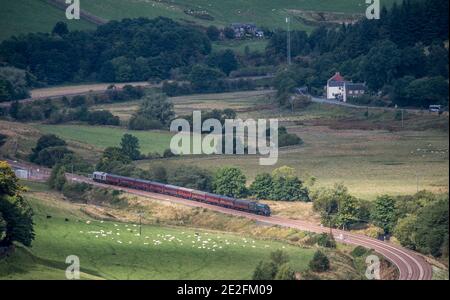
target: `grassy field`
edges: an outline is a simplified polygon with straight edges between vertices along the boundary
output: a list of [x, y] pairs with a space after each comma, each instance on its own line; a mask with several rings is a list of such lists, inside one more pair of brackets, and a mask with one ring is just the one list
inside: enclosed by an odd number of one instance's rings
[[[364, 117], [364, 110], [326, 105], [313, 104], [305, 110], [293, 113], [283, 111], [261, 110], [239, 113], [240, 118], [262, 118], [277, 117], [282, 125], [286, 126], [291, 133], [295, 133], [305, 141], [302, 146], [280, 149], [278, 163], [273, 166], [260, 166], [256, 156], [189, 156], [164, 161], [165, 166], [176, 166], [180, 164], [196, 165], [212, 170], [229, 165], [240, 167], [248, 177], [249, 184], [258, 173], [269, 172], [278, 167], [285, 165], [295, 168], [298, 175], [305, 180], [313, 176], [317, 179], [316, 186], [331, 186], [342, 181], [357, 196], [372, 200], [378, 195], [386, 193], [393, 194], [412, 194], [421, 189], [427, 189], [437, 192], [447, 192], [449, 175], [448, 158], [449, 141], [448, 132], [443, 127], [448, 127], [448, 117], [424, 114], [410, 114], [405, 121], [403, 129], [399, 129], [401, 121], [395, 120], [395, 112], [380, 109], [371, 111], [369, 120]], [[161, 162], [150, 161], [145, 163], [140, 162], [139, 167], [148, 168]]]
[[[285, 28], [285, 17], [288, 15], [297, 15], [299, 11], [310, 11], [333, 12], [349, 14], [363, 14], [366, 6], [364, 0], [343, 0], [339, 1], [329, 0], [304, 0], [300, 1], [292, 0], [281, 0], [277, 1], [267, 0], [230, 1], [216, 0], [173, 0], [169, 1], [165, 0], [158, 1], [104, 0], [94, 0], [82, 5], [85, 10], [100, 16], [106, 19], [120, 19], [126, 17], [154, 17], [160, 15], [180, 20], [185, 20], [203, 25], [209, 25], [226, 26], [234, 22], [252, 22], [260, 26], [271, 28]], [[214, 20], [203, 20], [184, 13], [188, 9], [195, 11], [206, 11]], [[312, 27], [308, 26], [298, 21], [294, 21], [292, 27], [296, 29], [301, 29], [309, 31]], [[383, 4], [389, 7], [395, 0], [385, 0]]]
[[0, 0], [0, 4], [1, 8], [0, 13], [0, 40], [3, 40], [13, 35], [25, 34], [32, 32], [50, 32], [55, 24], [59, 21], [63, 21], [67, 23], [70, 30], [76, 30], [93, 29], [95, 26], [83, 20], [67, 20], [65, 16], [65, 12], [54, 7], [41, 0]]
[[[192, 114], [193, 110], [209, 111], [215, 109], [220, 109], [231, 108], [239, 112], [244, 115], [246, 111], [257, 110], [259, 105], [267, 105], [268, 103], [267, 95], [274, 93], [270, 90], [266, 90], [262, 91], [257, 91], [237, 92], [213, 94], [201, 94], [173, 97], [170, 99], [174, 106], [175, 113], [179, 116]], [[139, 107], [140, 101], [131, 101], [133, 102], [118, 103], [94, 106], [93, 109], [100, 110], [108, 110], [122, 120], [126, 122]]]
[[[364, 0], [304, 0], [300, 1], [294, 0], [281, 0], [277, 1], [265, 0], [232, 1], [214, 0], [92, 0], [81, 2], [81, 9], [108, 20], [119, 20], [125, 18], [132, 18], [143, 17], [154, 18], [160, 16], [172, 18], [176, 20], [205, 26], [214, 25], [221, 27], [227, 26], [234, 22], [254, 23], [258, 25], [273, 29], [280, 28], [285, 28], [285, 16], [292, 16], [292, 28], [309, 31], [314, 28], [310, 25], [306, 25], [301, 19], [311, 19], [310, 12], [326, 12], [326, 15], [320, 14], [328, 18], [343, 21], [364, 13], [366, 5]], [[22, 33], [35, 32], [49, 32], [57, 21], [64, 21], [68, 23], [70, 29], [88, 29], [95, 28], [95, 26], [83, 20], [66, 20], [64, 11], [58, 9], [41, 0], [0, 0], [1, 7], [0, 16], [0, 40]], [[214, 19], [210, 20], [200, 19], [185, 13], [184, 10], [205, 11]], [[263, 42], [257, 41], [250, 43], [251, 47], [262, 48]], [[399, 0], [386, 0], [381, 3], [389, 7], [394, 2]], [[238, 50], [243, 50], [243, 47], [238, 46]]]
[[[77, 255], [80, 259], [82, 279], [250, 279], [253, 271], [260, 260], [268, 259], [270, 251], [282, 249], [289, 254], [291, 263], [295, 270], [300, 271], [305, 269], [314, 252], [314, 249], [305, 249], [275, 241], [256, 239], [252, 237], [208, 230], [192, 229], [184, 227], [170, 227], [147, 225], [142, 226], [142, 235], [138, 234], [138, 224], [132, 223], [101, 221], [89, 218], [79, 210], [81, 206], [62, 201], [54, 193], [46, 194], [46, 187], [40, 184], [30, 184], [31, 193], [27, 198], [35, 210], [36, 238], [30, 251], [26, 249], [20, 249], [10, 258], [0, 261], [0, 279], [65, 279], [66, 257], [70, 255]], [[50, 219], [45, 217], [51, 215]]]
[[68, 141], [74, 141], [83, 144], [87, 144], [95, 147], [98, 149], [102, 149], [113, 146], [119, 146], [122, 136], [126, 133], [132, 134], [138, 138], [140, 142], [140, 151], [146, 154], [150, 152], [157, 152], [162, 153], [165, 149], [169, 148], [171, 134], [167, 132], [151, 131], [132, 131], [117, 127], [107, 127], [80, 125], [36, 125], [37, 129], [44, 133], [49, 133], [54, 134]]

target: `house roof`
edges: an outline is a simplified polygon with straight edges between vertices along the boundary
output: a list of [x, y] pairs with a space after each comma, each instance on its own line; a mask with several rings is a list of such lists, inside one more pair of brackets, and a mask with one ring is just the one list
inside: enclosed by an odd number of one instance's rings
[[339, 73], [341, 72], [336, 72], [335, 75], [330, 78], [329, 81], [334, 81], [343, 82], [344, 80], [343, 76]]
[[346, 85], [346, 89], [349, 90], [365, 90], [366, 88], [364, 83], [357, 83], [347, 82]]

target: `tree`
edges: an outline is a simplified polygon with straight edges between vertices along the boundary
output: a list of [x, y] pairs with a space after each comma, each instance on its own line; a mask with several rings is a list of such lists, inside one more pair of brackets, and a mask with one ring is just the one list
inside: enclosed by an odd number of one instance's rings
[[362, 74], [369, 87], [373, 90], [378, 91], [385, 83], [391, 83], [394, 78], [396, 78], [401, 61], [401, 54], [396, 44], [389, 41], [383, 41], [371, 48], [371, 49], [365, 58], [362, 63]]
[[226, 75], [218, 69], [209, 67], [204, 65], [197, 64], [193, 66], [191, 71], [189, 75], [189, 78], [191, 82], [193, 90], [199, 92], [203, 92], [208, 91], [211, 85], [219, 79], [223, 78]]
[[68, 147], [62, 146], [57, 146], [55, 147], [51, 147], [45, 148], [39, 152], [37, 157], [34, 161], [35, 163], [49, 167], [51, 167], [60, 162], [68, 155], [72, 155], [74, 153], [70, 150], [66, 148]]
[[52, 34], [62, 36], [68, 34], [69, 32], [67, 25], [65, 22], [64, 22], [61, 21], [56, 23], [52, 30]]
[[270, 253], [270, 258], [273, 263], [278, 266], [281, 266], [289, 262], [290, 259], [288, 254], [284, 251], [280, 250], [276, 250]]
[[112, 168], [121, 165], [125, 165], [130, 163], [131, 161], [130, 157], [125, 154], [122, 150], [121, 148], [115, 147], [107, 147], [103, 152], [102, 156], [96, 166], [96, 170], [107, 172], [111, 172]]
[[336, 248], [336, 242], [333, 235], [329, 233], [324, 233], [320, 234], [317, 240], [317, 244], [322, 247], [331, 248]]
[[53, 134], [48, 134], [40, 137], [37, 142], [36, 146], [32, 149], [32, 152], [30, 156], [30, 161], [33, 162], [38, 158], [39, 152], [46, 148], [53, 147], [61, 146], [65, 146], [67, 145], [65, 141]]
[[0, 162], [0, 246], [10, 246], [15, 241], [19, 242], [26, 246], [30, 246], [34, 238], [33, 218], [33, 212], [30, 206], [23, 198], [21, 194], [23, 188], [19, 185], [18, 180], [14, 173], [6, 162]]
[[246, 178], [240, 169], [233, 167], [225, 167], [218, 170], [215, 175], [213, 181], [213, 188], [215, 193], [222, 195], [238, 198], [245, 197], [247, 193], [246, 184]]
[[[449, 217], [449, 207], [448, 194], [445, 199], [440, 199], [420, 209], [417, 215], [417, 219], [415, 236], [417, 249], [423, 253], [430, 254], [436, 257], [442, 256], [444, 254], [448, 257]], [[444, 246], [446, 242], [448, 246]]]
[[50, 176], [48, 180], [48, 184], [50, 188], [60, 191], [62, 191], [62, 190], [64, 186], [67, 182], [66, 175], [66, 170], [64, 166], [60, 164], [58, 164], [52, 168], [52, 171]]
[[256, 197], [258, 199], [269, 199], [273, 188], [273, 182], [272, 177], [270, 174], [266, 173], [261, 173], [263, 174], [258, 174], [255, 179], [250, 186], [250, 193]]
[[283, 264], [279, 269], [274, 279], [277, 280], [294, 280], [298, 279], [296, 277], [295, 271], [287, 264]]
[[124, 134], [122, 138], [120, 146], [123, 153], [128, 156], [131, 160], [136, 160], [140, 158], [141, 154], [139, 150], [140, 146], [139, 145], [139, 139], [134, 136], [130, 134]]
[[216, 67], [219, 69], [228, 76], [229, 76], [230, 72], [236, 70], [238, 67], [238, 62], [235, 55], [233, 51], [229, 49], [226, 50], [218, 52], [212, 54], [208, 60], [208, 65], [212, 67]]
[[17, 68], [11, 67], [0, 67], [0, 102], [7, 101], [22, 99], [29, 97], [29, 89], [32, 84], [34, 84], [34, 77], [27, 72], [23, 70]]
[[417, 227], [416, 229], [417, 219], [417, 215], [410, 215], [399, 219], [394, 229], [394, 236], [400, 241], [401, 245], [410, 249], [415, 250], [416, 248], [416, 235]]
[[272, 175], [274, 179], [282, 177], [287, 178], [294, 178], [295, 176], [295, 169], [291, 167], [286, 166], [282, 166], [272, 171]]
[[330, 263], [328, 257], [322, 252], [318, 250], [319, 251], [316, 251], [312, 259], [309, 264], [310, 269], [315, 272], [322, 272], [326, 271], [330, 269]]
[[[129, 127], [132, 129], [130, 125], [134, 124], [132, 120], [139, 117], [146, 120], [151, 121], [156, 121], [161, 124], [166, 125], [171, 121], [174, 115], [173, 105], [168, 99], [166, 95], [161, 93], [151, 92], [143, 98], [139, 109], [132, 117], [130, 121]], [[135, 129], [139, 129], [141, 128], [133, 128]]]
[[182, 165], [174, 169], [169, 175], [168, 181], [172, 184], [178, 186], [195, 189], [203, 191], [212, 192], [212, 177], [209, 171], [196, 167]]
[[6, 222], [3, 217], [2, 213], [0, 211], [0, 244], [4, 238], [6, 234], [6, 226], [7, 226]]
[[297, 177], [275, 177], [273, 180], [273, 187], [272, 191], [270, 195], [270, 199], [274, 200], [285, 201], [302, 201], [306, 202], [310, 201], [309, 192], [307, 188], [303, 186], [303, 182]]
[[235, 33], [233, 29], [229, 27], [225, 27], [223, 31], [224, 35], [227, 39], [234, 39], [235, 37]]
[[387, 195], [377, 197], [374, 203], [373, 208], [371, 215], [372, 222], [377, 226], [383, 229], [385, 234], [391, 234], [395, 226], [397, 220], [396, 213], [395, 200], [391, 197]]
[[206, 33], [208, 37], [211, 41], [217, 41], [219, 39], [220, 35], [220, 30], [215, 26], [212, 25], [208, 27]]
[[277, 266], [272, 262], [268, 262], [260, 261], [253, 274], [252, 279], [253, 280], [273, 280], [278, 271]]
[[13, 171], [8, 164], [4, 161], [0, 161], [0, 196], [8, 195], [9, 196], [14, 196], [17, 192], [21, 190], [21, 186], [19, 185], [18, 180]]
[[448, 97], [449, 89], [448, 80], [443, 77], [440, 76], [436, 77], [428, 77], [417, 79], [411, 82], [406, 88], [406, 98], [409, 99], [409, 104], [411, 105], [428, 108], [429, 105], [435, 104], [448, 105], [449, 95]]

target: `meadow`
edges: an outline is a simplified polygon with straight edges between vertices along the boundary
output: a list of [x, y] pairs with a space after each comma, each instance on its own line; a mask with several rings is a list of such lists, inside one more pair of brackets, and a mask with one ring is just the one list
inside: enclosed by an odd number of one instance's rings
[[127, 130], [123, 128], [116, 127], [77, 125], [43, 125], [39, 124], [34, 126], [43, 133], [54, 134], [68, 141], [72, 141], [83, 144], [93, 146], [98, 150], [102, 150], [105, 148], [115, 146], [119, 146], [122, 136], [127, 133], [134, 135], [139, 139], [140, 145], [140, 151], [145, 154], [153, 152], [163, 153], [165, 149], [169, 148], [170, 139], [172, 135], [168, 132], [160, 131], [139, 131]]
[[[283, 0], [279, 1], [265, 0], [232, 1], [212, 0], [137, 0], [92, 0], [81, 2], [81, 9], [107, 20], [120, 20], [124, 18], [132, 18], [143, 17], [154, 18], [160, 16], [168, 17], [178, 21], [205, 26], [214, 25], [221, 27], [227, 26], [234, 22], [254, 23], [259, 26], [273, 29], [286, 27], [285, 19], [288, 15], [292, 16], [292, 28], [310, 32], [314, 27], [306, 24], [299, 17], [308, 19], [309, 12], [325, 12], [336, 18], [343, 20], [349, 16], [360, 15], [364, 13], [366, 5], [364, 0], [343, 0], [339, 1], [329, 0]], [[56, 22], [61, 21], [67, 22], [70, 30], [94, 29], [96, 26], [83, 20], [66, 20], [64, 11], [58, 9], [42, 0], [0, 0], [1, 9], [0, 14], [0, 41], [11, 36], [32, 32], [50, 32]], [[212, 20], [201, 19], [185, 13], [184, 10], [205, 11], [211, 16]], [[259, 48], [264, 44], [261, 40], [254, 42], [249, 42], [249, 46]], [[394, 2], [399, 0], [385, 0], [382, 4], [389, 7]], [[237, 48], [243, 50], [245, 46]]]
[[[304, 0], [300, 1], [292, 0], [282, 0], [278, 1], [266, 0], [231, 1], [213, 0], [173, 0], [169, 1], [165, 0], [154, 1], [148, 0], [137, 1], [109, 0], [92, 0], [83, 5], [85, 10], [106, 19], [120, 19], [126, 17], [154, 17], [159, 15], [169, 17], [178, 20], [184, 20], [207, 26], [214, 25], [222, 27], [227, 26], [234, 22], [254, 23], [258, 25], [272, 29], [286, 27], [285, 18], [289, 15], [295, 16], [298, 11], [317, 11], [350, 14], [363, 14], [366, 6], [364, 0], [344, 0], [340, 1], [328, 0]], [[185, 10], [200, 11], [206, 11], [214, 20], [199, 19], [185, 13]], [[294, 20], [292, 23], [292, 28], [310, 31], [313, 27], [305, 25], [303, 22]], [[382, 4], [389, 6], [397, 0], [385, 0]]]
[[31, 249], [19, 248], [13, 256], [0, 262], [0, 279], [65, 279], [66, 257], [70, 255], [77, 255], [80, 259], [82, 279], [250, 279], [253, 271], [260, 260], [268, 259], [270, 252], [280, 249], [288, 253], [293, 268], [298, 271], [304, 270], [312, 257], [315, 249], [306, 249], [280, 242], [223, 232], [182, 227], [149, 225], [143, 225], [139, 235], [139, 225], [133, 222], [105, 221], [91, 218], [81, 212], [80, 206], [61, 200], [60, 196], [47, 192], [43, 184], [27, 184], [31, 193], [27, 197], [35, 212], [36, 238]]
[[63, 21], [67, 23], [70, 30], [77, 30], [94, 29], [96, 26], [83, 20], [68, 20], [65, 15], [64, 11], [58, 9], [44, 1], [38, 0], [0, 0], [0, 41], [8, 38], [13, 35], [26, 34], [32, 32], [50, 32], [58, 21]]

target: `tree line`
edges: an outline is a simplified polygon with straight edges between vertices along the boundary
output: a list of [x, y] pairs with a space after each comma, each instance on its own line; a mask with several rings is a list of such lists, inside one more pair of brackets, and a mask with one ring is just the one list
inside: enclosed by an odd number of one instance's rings
[[371, 233], [375, 237], [383, 236], [387, 237], [394, 236], [405, 247], [427, 254], [448, 259], [448, 212], [449, 200], [448, 195], [437, 195], [423, 190], [411, 196], [396, 196], [382, 195], [371, 201], [359, 199], [351, 195], [343, 185], [339, 184], [331, 188], [319, 189], [313, 193], [313, 209], [321, 215], [322, 224], [328, 226], [349, 229], [355, 228], [362, 225], [366, 226], [372, 224], [379, 229]]

